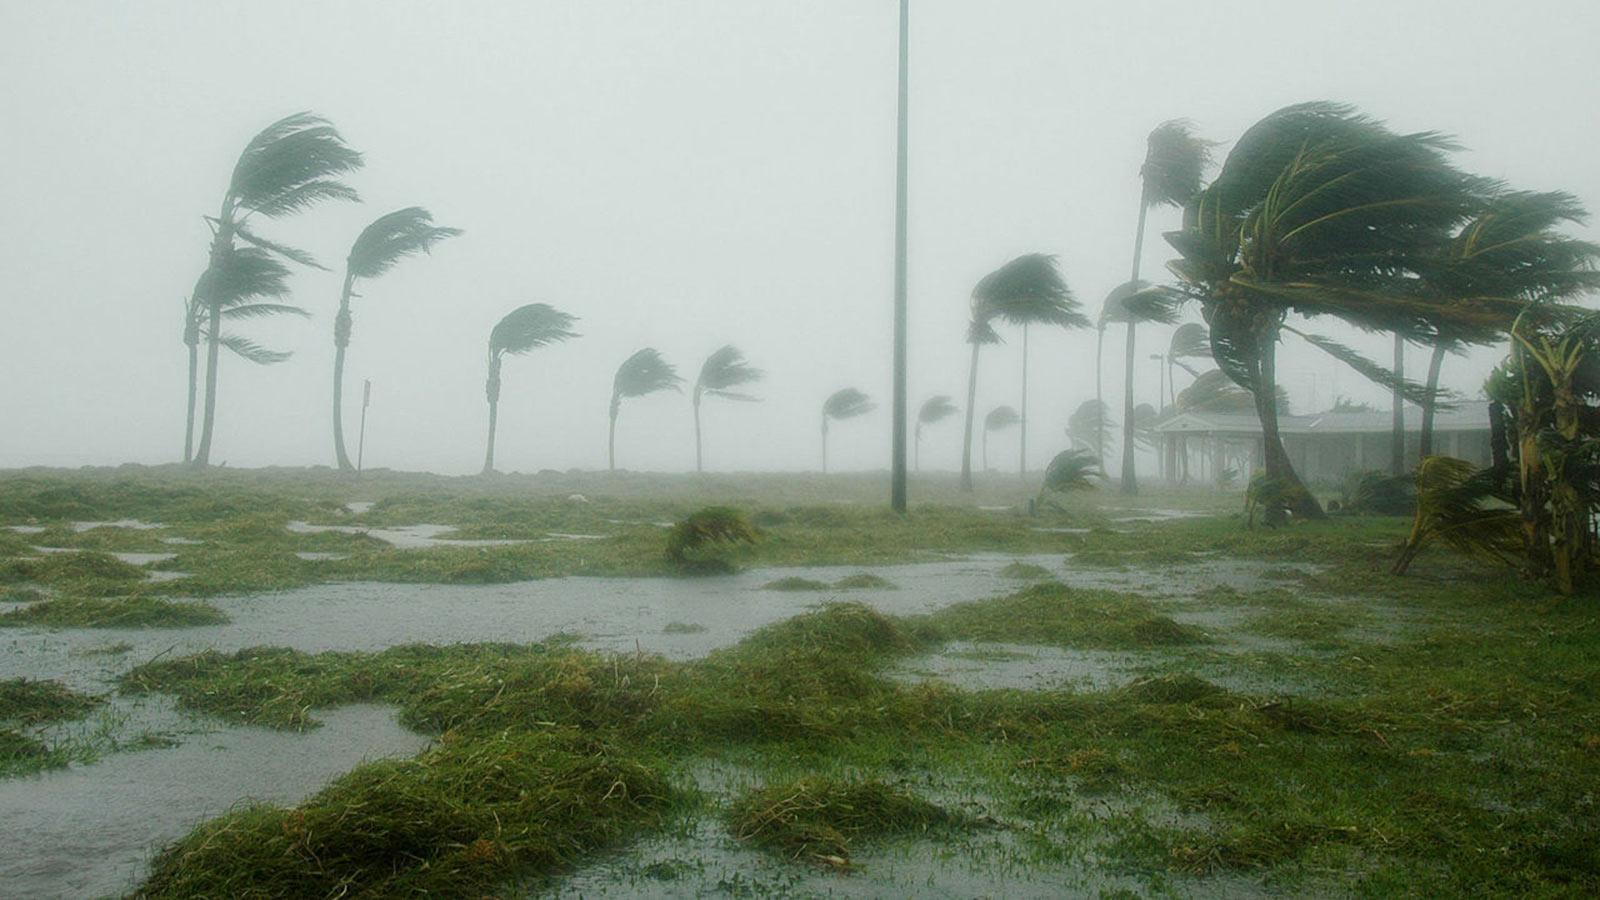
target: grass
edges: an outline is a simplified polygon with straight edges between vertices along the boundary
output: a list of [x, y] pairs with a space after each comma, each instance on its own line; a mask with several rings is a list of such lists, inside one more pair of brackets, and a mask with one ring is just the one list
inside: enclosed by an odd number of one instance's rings
[[1033, 581], [1050, 579], [1054, 577], [1050, 570], [1040, 565], [1019, 561], [1014, 561], [1001, 569], [999, 574], [1003, 577], [1009, 579]]
[[[244, 808], [203, 824], [160, 856], [144, 891], [166, 896], [497, 891], [516, 879], [556, 877], [598, 849], [709, 816], [740, 830], [744, 813], [778, 810], [747, 838], [786, 857], [854, 859], [906, 820], [905, 841], [933, 841], [962, 865], [996, 865], [1027, 892], [1030, 874], [1072, 868], [1116, 875], [1153, 894], [1259, 889], [1288, 894], [1584, 896], [1600, 890], [1600, 821], [1592, 814], [1600, 761], [1600, 621], [1591, 596], [1562, 600], [1509, 574], [1430, 549], [1403, 580], [1386, 575], [1384, 556], [1406, 523], [1378, 517], [1341, 517], [1274, 530], [1243, 530], [1233, 498], [1145, 497], [1152, 505], [1227, 509], [1221, 518], [1121, 524], [1080, 535], [1034, 531], [1055, 524], [1104, 526], [1120, 498], [1088, 496], [1059, 521], [972, 510], [953, 490], [904, 519], [878, 511], [877, 481], [559, 476], [430, 482], [380, 474], [357, 485], [320, 475], [162, 473], [0, 477], [0, 524], [45, 523], [59, 545], [148, 552], [161, 533], [66, 530], [70, 519], [140, 517], [204, 544], [176, 548], [191, 584], [63, 575], [47, 583], [52, 601], [158, 599], [358, 578], [411, 582], [670, 573], [663, 527], [709, 504], [739, 503], [765, 539], [741, 552], [741, 563], [873, 566], [949, 553], [1062, 554], [1075, 566], [1114, 564], [1135, 574], [1192, 562], [1257, 560], [1294, 583], [1272, 591], [1212, 589], [1184, 602], [1048, 583], [918, 616], [890, 617], [859, 603], [830, 603], [691, 662], [587, 652], [568, 640], [311, 654], [268, 648], [160, 660], [131, 670], [121, 689], [170, 693], [185, 710], [276, 728], [315, 728], [317, 711], [360, 700], [396, 704], [405, 724], [440, 739], [416, 760], [368, 764], [298, 806]], [[967, 690], [888, 677], [895, 666], [952, 641], [1110, 651], [1136, 661], [1126, 683], [1106, 690]], [[532, 540], [550, 531], [609, 535], [607, 540], [400, 552], [354, 535], [285, 533], [286, 521], [351, 522], [341, 503], [357, 492], [380, 503], [359, 519], [373, 525], [452, 524], [466, 537]], [[724, 800], [714, 788], [671, 787], [704, 765], [738, 766], [760, 787]], [[938, 811], [978, 809], [1004, 841], [937, 826]], [[293, 556], [308, 549], [349, 554], [350, 559], [310, 565]], [[111, 582], [119, 593], [87, 599], [72, 587]], [[1405, 627], [1371, 641], [1373, 627], [1399, 620]], [[1223, 623], [1196, 628], [1180, 610]], [[0, 743], [24, 734], [6, 724]]]
[[74, 757], [69, 748], [51, 745], [31, 732], [41, 727], [82, 718], [101, 704], [101, 699], [80, 693], [56, 682], [15, 678], [0, 681], [0, 779], [65, 766]]
[[970, 821], [918, 797], [903, 788], [879, 780], [847, 781], [822, 777], [810, 777], [750, 790], [736, 800], [729, 810], [729, 829], [738, 839], [789, 858], [844, 868], [849, 867], [852, 849], [863, 842], [904, 835], [927, 836], [973, 826]]
[[0, 614], [0, 627], [99, 628], [172, 628], [222, 624], [229, 621], [226, 615], [210, 605], [145, 596], [103, 599], [90, 597], [50, 599]]

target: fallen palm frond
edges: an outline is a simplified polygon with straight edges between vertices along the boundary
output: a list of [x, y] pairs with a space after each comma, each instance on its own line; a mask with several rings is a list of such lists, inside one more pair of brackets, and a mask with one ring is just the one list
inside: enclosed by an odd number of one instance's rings
[[1394, 574], [1404, 574], [1421, 550], [1433, 540], [1442, 540], [1462, 553], [1508, 564], [1515, 564], [1522, 549], [1520, 518], [1515, 508], [1498, 501], [1509, 500], [1499, 495], [1493, 470], [1475, 468], [1464, 460], [1442, 456], [1430, 456], [1423, 460], [1416, 473], [1416, 506], [1413, 526], [1401, 553], [1391, 569]]

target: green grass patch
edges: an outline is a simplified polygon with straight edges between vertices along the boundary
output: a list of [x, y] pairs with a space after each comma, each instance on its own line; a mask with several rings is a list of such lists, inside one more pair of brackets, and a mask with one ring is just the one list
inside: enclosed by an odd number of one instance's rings
[[31, 726], [80, 718], [98, 705], [102, 700], [75, 691], [57, 682], [15, 678], [0, 681], [0, 723], [25, 726]]
[[833, 585], [836, 589], [845, 590], [863, 590], [896, 589], [897, 586], [887, 579], [870, 572], [861, 572], [839, 578]]
[[1160, 614], [1151, 602], [1138, 597], [1110, 592], [1078, 589], [1059, 584], [1039, 584], [1003, 598], [968, 602], [950, 606], [927, 617], [932, 628], [948, 639], [990, 642], [1041, 644], [1068, 648], [1121, 650], [1201, 644], [1208, 640], [1204, 633]]
[[814, 777], [752, 789], [735, 800], [729, 811], [729, 829], [737, 838], [789, 858], [848, 868], [852, 851], [862, 843], [900, 836], [947, 836], [950, 832], [973, 825], [970, 819], [951, 813], [901, 788], [878, 780], [848, 781], [819, 777]]
[[825, 591], [831, 588], [830, 584], [823, 581], [795, 576], [787, 576], [768, 582], [762, 586], [764, 590], [787, 592], [818, 591]]
[[1055, 576], [1049, 570], [1036, 564], [1019, 561], [1015, 561], [1000, 569], [999, 576], [1010, 579], [1034, 581], [1051, 579]]
[[227, 616], [216, 608], [203, 603], [167, 600], [156, 596], [114, 598], [68, 597], [50, 599], [36, 604], [0, 614], [0, 627], [105, 628], [175, 628], [222, 624], [229, 621]]

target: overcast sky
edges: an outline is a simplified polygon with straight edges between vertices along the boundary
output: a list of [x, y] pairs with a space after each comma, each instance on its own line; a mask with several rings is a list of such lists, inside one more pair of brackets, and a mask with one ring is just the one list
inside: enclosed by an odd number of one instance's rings
[[[161, 463], [181, 457], [186, 358], [180, 338], [182, 301], [205, 262], [209, 229], [240, 148], [265, 123], [305, 108], [328, 116], [369, 164], [352, 178], [363, 204], [331, 204], [261, 229], [336, 263], [368, 220], [399, 207], [421, 204], [466, 234], [364, 286], [356, 303], [346, 396], [358, 398], [363, 376], [376, 383], [367, 439], [367, 464], [460, 474], [481, 466], [486, 419], [484, 346], [491, 326], [514, 306], [541, 300], [580, 317], [581, 339], [506, 362], [497, 458], [502, 470], [603, 466], [611, 373], [632, 350], [654, 345], [691, 380], [707, 353], [731, 341], [769, 373], [759, 405], [706, 402], [706, 460], [712, 469], [816, 468], [821, 400], [837, 387], [858, 386], [883, 404], [877, 413], [832, 429], [832, 466], [881, 469], [887, 458], [892, 275], [896, 5], [892, 0], [689, 0], [682, 2], [0, 2], [0, 298], [0, 466]], [[913, 0], [909, 375], [913, 406], [933, 393], [965, 394], [967, 293], [981, 275], [1022, 252], [1053, 252], [1089, 314], [1129, 271], [1144, 135], [1161, 120], [1185, 116], [1223, 143], [1278, 106], [1311, 99], [1346, 100], [1402, 129], [1440, 129], [1460, 137], [1463, 166], [1526, 188], [1568, 190], [1600, 208], [1600, 106], [1591, 45], [1600, 28], [1600, 2], [1540, 0], [1495, 5], [1454, 2], [1119, 2]], [[292, 297], [312, 317], [241, 326], [249, 336], [295, 356], [266, 369], [224, 356], [214, 461], [237, 466], [331, 464], [331, 330], [341, 274], [301, 270]], [[1073, 406], [1093, 395], [1093, 332], [1036, 333], [1032, 342], [1030, 454], [1036, 467], [1066, 444], [1061, 431]], [[670, 393], [624, 403], [617, 440], [619, 466], [660, 471], [694, 466], [689, 399]], [[1334, 392], [1383, 404], [1384, 393], [1300, 345], [1285, 344], [1279, 371], [1297, 409], [1327, 406]], [[978, 410], [1018, 401], [1020, 350], [1013, 336], [983, 354]], [[1142, 329], [1137, 397], [1153, 402], [1168, 328]], [[1446, 362], [1445, 384], [1475, 396], [1496, 351]], [[1162, 276], [1175, 210], [1152, 214], [1143, 271]], [[929, 433], [923, 465], [950, 468], [959, 462], [959, 423]], [[1108, 401], [1120, 405], [1120, 332], [1107, 342]], [[991, 445], [996, 464], [1016, 467], [1013, 431]], [[1386, 342], [1368, 337], [1357, 345], [1382, 356]]]

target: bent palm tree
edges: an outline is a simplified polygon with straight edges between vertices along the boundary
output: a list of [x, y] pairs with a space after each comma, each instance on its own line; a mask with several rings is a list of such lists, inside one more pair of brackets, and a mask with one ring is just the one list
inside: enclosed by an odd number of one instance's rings
[[1133, 450], [1133, 360], [1135, 326], [1142, 322], [1170, 324], [1176, 320], [1183, 297], [1169, 288], [1153, 285], [1136, 279], [1124, 283], [1111, 291], [1103, 302], [1100, 318], [1101, 324], [1122, 323], [1127, 331], [1123, 417], [1121, 485], [1123, 493], [1137, 493], [1137, 480]]
[[[1183, 361], [1189, 359], [1210, 358], [1209, 334], [1204, 325], [1197, 323], [1185, 323], [1177, 328], [1171, 337], [1165, 359], [1167, 371], [1168, 405], [1176, 406], [1176, 392], [1173, 367], [1181, 368], [1193, 378], [1199, 378], [1199, 371]], [[1168, 446], [1168, 466], [1169, 478], [1175, 474], [1180, 483], [1187, 483], [1189, 476], [1189, 457], [1186, 436], [1179, 434]]]
[[682, 378], [678, 376], [674, 367], [663, 359], [658, 351], [653, 348], [643, 348], [632, 355], [621, 364], [614, 377], [613, 392], [609, 409], [610, 422], [608, 436], [608, 469], [615, 472], [615, 432], [622, 399], [638, 397], [665, 390], [681, 391]]
[[1090, 490], [1096, 487], [1096, 483], [1104, 477], [1099, 467], [1099, 462], [1089, 448], [1073, 448], [1059, 453], [1051, 460], [1046, 469], [1038, 501], [1041, 506], [1048, 502], [1058, 506], [1052, 499], [1052, 495]]
[[372, 279], [386, 273], [405, 257], [428, 252], [438, 242], [461, 233], [459, 229], [432, 225], [432, 214], [420, 207], [411, 207], [381, 216], [366, 227], [356, 239], [349, 254], [333, 334], [335, 354], [333, 396], [333, 430], [337, 465], [342, 471], [354, 470], [346, 452], [342, 430], [342, 383], [346, 354], [352, 330], [351, 299], [358, 296], [354, 290], [357, 279]]
[[498, 402], [501, 390], [501, 370], [504, 357], [508, 355], [523, 355], [534, 349], [565, 341], [578, 335], [571, 330], [576, 318], [542, 303], [523, 305], [508, 314], [492, 329], [488, 344], [488, 372], [485, 385], [485, 392], [489, 407], [488, 437], [483, 473], [488, 474], [494, 471]]
[[[1146, 155], [1140, 169], [1141, 190], [1129, 286], [1132, 292], [1138, 292], [1147, 214], [1152, 207], [1163, 206], [1184, 207], [1199, 191], [1204, 170], [1209, 163], [1212, 143], [1195, 136], [1192, 122], [1176, 119], [1161, 123], [1148, 134]], [[1126, 494], [1137, 494], [1137, 477], [1135, 467], [1132, 434], [1134, 401], [1132, 392], [1137, 322], [1144, 320], [1130, 312], [1122, 321], [1126, 326], [1125, 353], [1125, 392], [1123, 412], [1124, 434], [1121, 479], [1122, 491]]]
[[1002, 405], [991, 410], [986, 416], [984, 422], [984, 431], [982, 437], [982, 467], [985, 472], [989, 470], [987, 459], [987, 443], [989, 434], [994, 431], [1003, 430], [1018, 425], [1021, 420], [1019, 413], [1010, 406]]
[[977, 365], [981, 345], [998, 343], [1000, 339], [992, 324], [997, 319], [1013, 324], [1045, 323], [1068, 327], [1087, 327], [1090, 321], [1079, 311], [1078, 303], [1062, 278], [1053, 256], [1035, 253], [1017, 257], [982, 278], [971, 293], [972, 317], [968, 327], [968, 340], [972, 345], [964, 435], [961, 489], [968, 492], [972, 491], [971, 456], [976, 397]]
[[1073, 445], [1073, 449], [1088, 449], [1093, 451], [1098, 461], [1106, 429], [1115, 425], [1109, 421], [1109, 411], [1105, 404], [1098, 400], [1085, 400], [1069, 417], [1066, 433]]
[[700, 406], [703, 395], [743, 402], [757, 402], [759, 398], [732, 389], [761, 380], [765, 376], [762, 371], [749, 365], [742, 353], [732, 345], [725, 345], [710, 355], [705, 361], [693, 389], [692, 400], [695, 427], [696, 467], [697, 472], [703, 472]]
[[914, 466], [920, 472], [920, 444], [924, 426], [936, 424], [959, 411], [949, 396], [940, 394], [930, 398], [920, 407], [914, 434]]
[[[217, 218], [206, 218], [214, 232], [206, 272], [225, 269], [239, 241], [254, 249], [301, 264], [321, 268], [309, 254], [264, 238], [253, 231], [248, 220], [253, 216], [271, 219], [301, 212], [327, 200], [358, 200], [356, 192], [338, 178], [362, 166], [362, 158], [325, 119], [308, 112], [287, 116], [258, 133], [248, 144], [237, 160]], [[206, 274], [201, 274], [192, 299], [204, 311], [207, 365], [201, 435], [192, 462], [203, 467], [209, 463], [214, 431], [219, 351], [223, 344], [222, 321], [227, 296], [208, 291]]]
[[844, 388], [832, 394], [825, 400], [822, 411], [821, 433], [822, 437], [822, 470], [825, 475], [827, 471], [827, 443], [830, 421], [851, 419], [867, 414], [877, 407], [864, 393], [854, 388]]

